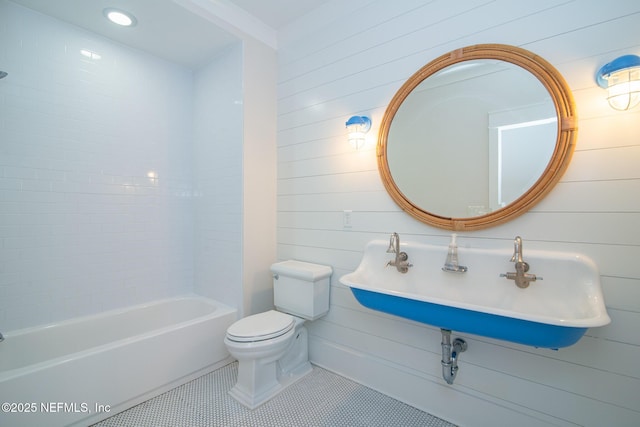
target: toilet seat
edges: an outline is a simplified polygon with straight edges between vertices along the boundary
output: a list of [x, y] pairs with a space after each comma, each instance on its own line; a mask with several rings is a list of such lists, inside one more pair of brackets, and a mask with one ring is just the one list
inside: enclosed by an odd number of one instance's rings
[[269, 311], [253, 315], [241, 319], [230, 326], [227, 331], [227, 338], [232, 341], [237, 342], [255, 342], [269, 340], [283, 335], [292, 330], [295, 326], [295, 319], [290, 315], [273, 310]]

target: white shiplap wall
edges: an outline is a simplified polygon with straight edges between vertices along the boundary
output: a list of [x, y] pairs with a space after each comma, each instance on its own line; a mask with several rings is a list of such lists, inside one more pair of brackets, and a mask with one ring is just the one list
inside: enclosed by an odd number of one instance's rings
[[[278, 259], [294, 258], [333, 266], [331, 313], [310, 325], [310, 348], [312, 361], [463, 426], [634, 426], [639, 424], [640, 369], [636, 363], [640, 358], [640, 255], [640, 110], [617, 112], [607, 106], [604, 91], [596, 86], [593, 75], [601, 65], [624, 53], [640, 54], [640, 4], [636, 1], [547, 0], [539, 1], [383, 1], [333, 1], [287, 27], [279, 36], [278, 105]], [[514, 235], [522, 235], [528, 248], [581, 252], [593, 258], [599, 266], [608, 310], [614, 322], [606, 327], [590, 330], [577, 345], [558, 351], [536, 349], [468, 335], [469, 350], [461, 356], [461, 369], [453, 387], [441, 380], [439, 329], [363, 309], [337, 279], [357, 266], [366, 242], [397, 230], [403, 239], [446, 245], [449, 233], [419, 223], [398, 209], [385, 192], [377, 172], [374, 146], [379, 123], [387, 103], [405, 79], [428, 61], [455, 48], [480, 43], [503, 43], [523, 47], [549, 60], [563, 75], [574, 93], [579, 117], [578, 145], [567, 173], [548, 197], [528, 213], [502, 226], [460, 235], [459, 245], [480, 248], [511, 247]], [[353, 152], [345, 140], [344, 121], [353, 114], [370, 114], [374, 122], [369, 149]], [[352, 210], [353, 228], [343, 229], [342, 210]]]

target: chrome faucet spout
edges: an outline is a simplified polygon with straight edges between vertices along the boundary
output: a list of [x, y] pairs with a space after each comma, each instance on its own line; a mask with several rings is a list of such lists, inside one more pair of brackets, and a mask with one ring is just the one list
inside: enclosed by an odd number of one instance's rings
[[395, 254], [395, 259], [388, 262], [386, 266], [394, 266], [399, 272], [404, 273], [408, 272], [409, 267], [412, 267], [412, 264], [408, 262], [408, 253], [400, 251], [400, 239], [399, 234], [395, 232], [391, 234], [389, 246], [386, 252]]
[[516, 272], [510, 272], [499, 275], [505, 277], [510, 280], [514, 280], [516, 284], [519, 288], [527, 288], [531, 282], [538, 280], [542, 280], [542, 277], [539, 277], [534, 274], [527, 273], [530, 268], [529, 264], [523, 260], [523, 251], [522, 238], [518, 235], [514, 241], [514, 253], [510, 261], [515, 263], [515, 268]]
[[386, 252], [389, 253], [393, 253], [397, 254], [399, 251], [399, 237], [398, 233], [395, 232], [391, 234], [390, 239], [389, 246]]
[[457, 236], [454, 232], [451, 237], [451, 241], [449, 245], [447, 255], [444, 266], [443, 265], [442, 270], [446, 272], [463, 273], [467, 272], [468, 268], [459, 264], [458, 255], [458, 250], [456, 240]]
[[520, 236], [516, 236], [515, 240], [514, 241], [514, 253], [511, 259], [511, 262], [519, 262], [519, 263], [523, 262], [522, 249], [522, 239]]

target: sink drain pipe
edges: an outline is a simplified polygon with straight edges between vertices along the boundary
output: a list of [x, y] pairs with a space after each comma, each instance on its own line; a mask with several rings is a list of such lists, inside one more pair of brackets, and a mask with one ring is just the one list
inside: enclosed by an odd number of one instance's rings
[[441, 362], [442, 366], [442, 374], [445, 381], [449, 384], [453, 384], [455, 378], [459, 369], [457, 365], [459, 354], [467, 350], [467, 342], [460, 338], [456, 338], [451, 344], [451, 330], [445, 329], [441, 329], [442, 339], [441, 345], [442, 347], [442, 358]]

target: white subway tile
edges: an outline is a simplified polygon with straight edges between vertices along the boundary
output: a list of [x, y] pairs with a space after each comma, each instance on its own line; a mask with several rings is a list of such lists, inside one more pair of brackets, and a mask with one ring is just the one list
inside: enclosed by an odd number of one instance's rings
[[[0, 57], [11, 66], [10, 76], [0, 87], [0, 241], [0, 294], [12, 298], [0, 298], [0, 317], [4, 331], [70, 317], [193, 290], [193, 262], [157, 262], [192, 257], [193, 221], [193, 202], [191, 187], [191, 114], [192, 90], [191, 71], [132, 50], [12, 3], [2, 3]], [[83, 47], [101, 54], [101, 61], [86, 61], [79, 53]], [[152, 170], [158, 173], [158, 179], [152, 182], [146, 174]]]

